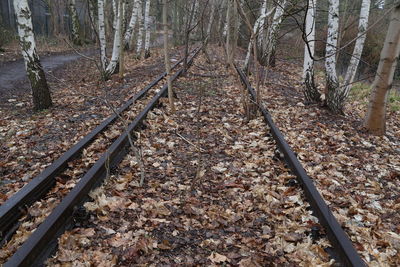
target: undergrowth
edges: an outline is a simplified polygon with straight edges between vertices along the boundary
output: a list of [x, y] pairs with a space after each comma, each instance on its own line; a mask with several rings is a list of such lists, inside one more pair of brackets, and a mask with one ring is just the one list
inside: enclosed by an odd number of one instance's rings
[[[371, 87], [369, 84], [363, 83], [359, 82], [361, 83], [358, 83], [354, 84], [350, 92], [350, 96], [351, 100], [358, 101], [365, 105], [368, 105]], [[392, 88], [392, 89], [389, 94], [388, 100], [388, 104], [391, 111], [400, 111], [400, 89], [398, 88]]]

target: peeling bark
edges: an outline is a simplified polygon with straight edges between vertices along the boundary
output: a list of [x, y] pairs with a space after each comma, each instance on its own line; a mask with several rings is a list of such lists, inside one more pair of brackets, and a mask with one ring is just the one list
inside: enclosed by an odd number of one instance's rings
[[[117, 11], [117, 15], [116, 13], [117, 18], [116, 29], [114, 34], [114, 38], [112, 56], [111, 60], [106, 69], [105, 74], [105, 79], [119, 71], [118, 70], [118, 65], [120, 54], [121, 39], [120, 34], [122, 22], [121, 24], [120, 21], [122, 18], [122, 14], [119, 13], [122, 13]], [[123, 5], [123, 1], [119, 0], [118, 3], [117, 10], [121, 10], [123, 9], [119, 5]]]
[[98, 0], [98, 20], [99, 32], [100, 52], [100, 57], [102, 68], [103, 73], [105, 72], [107, 64], [106, 49], [106, 42], [105, 25], [104, 6], [104, 0]]
[[362, 53], [366, 36], [366, 32], [368, 25], [368, 21], [370, 8], [371, 0], [363, 0], [361, 6], [360, 17], [359, 22], [357, 39], [355, 45], [353, 52], [345, 78], [344, 83], [345, 83], [344, 90], [344, 96], [346, 99], [348, 95], [355, 77], [360, 60]]
[[150, 22], [150, 5], [151, 1], [150, 0], [146, 0], [145, 10], [144, 27], [146, 32], [145, 35], [144, 57], [145, 58], [151, 57], [150, 56], [150, 39], [151, 35]]
[[266, 11], [267, 4], [267, 0], [264, 0], [261, 8], [260, 15], [256, 21], [253, 27], [253, 31], [248, 45], [247, 52], [243, 68], [246, 73], [248, 70], [251, 54], [251, 53], [256, 36], [260, 34], [262, 29], [263, 29], [263, 25], [262, 25], [266, 20], [266, 18], [273, 12], [271, 12], [267, 14]]
[[326, 97], [326, 103], [329, 109], [334, 113], [343, 114], [343, 104], [337, 91], [339, 87], [339, 81], [337, 76], [336, 67], [336, 57], [338, 41], [339, 17], [339, 0], [328, 0], [329, 7], [328, 18], [328, 31], [326, 49], [325, 53], [326, 85], [325, 91]]
[[139, 28], [137, 38], [137, 43], [136, 52], [138, 59], [139, 57], [140, 59], [143, 46], [143, 35], [144, 27], [143, 16], [143, 12], [142, 3], [140, 3], [138, 7], [138, 20]]
[[275, 66], [275, 55], [278, 31], [283, 18], [284, 10], [288, 0], [282, 0], [277, 2], [274, 15], [271, 24], [268, 28], [267, 32], [264, 37], [264, 30], [262, 31], [263, 41], [263, 49], [261, 54], [260, 63], [263, 66]]
[[304, 94], [305, 98], [308, 103], [320, 101], [321, 96], [315, 84], [314, 77], [314, 65], [315, 43], [315, 30], [316, 10], [316, 6], [317, 0], [308, 0], [308, 7], [306, 15], [306, 24], [304, 30], [305, 51], [304, 54], [303, 75], [304, 85]]
[[52, 102], [49, 88], [48, 87], [44, 72], [37, 54], [30, 11], [27, 0], [14, 0], [13, 3], [17, 21], [18, 32], [21, 49], [24, 60], [28, 78], [30, 80], [32, 92], [34, 110], [43, 110], [52, 106]]
[[70, 0], [69, 5], [69, 11], [71, 16], [72, 24], [72, 33], [71, 31], [72, 36], [72, 40], [74, 44], [80, 46], [82, 45], [82, 41], [80, 35], [80, 25], [79, 18], [77, 13], [76, 4], [76, 0]]
[[138, 18], [138, 14], [139, 4], [141, 5], [141, 0], [135, 0], [133, 4], [132, 13], [130, 21], [125, 34], [124, 41], [124, 48], [126, 49], [130, 49], [132, 45], [133, 33], [135, 29], [136, 23]]
[[268, 32], [269, 44], [268, 48], [268, 52], [269, 56], [268, 61], [269, 66], [275, 66], [276, 56], [276, 47], [278, 36], [278, 32], [283, 19], [284, 11], [285, 8], [287, 3], [287, 0], [283, 0], [279, 2], [278, 2], [274, 16], [273, 20]]

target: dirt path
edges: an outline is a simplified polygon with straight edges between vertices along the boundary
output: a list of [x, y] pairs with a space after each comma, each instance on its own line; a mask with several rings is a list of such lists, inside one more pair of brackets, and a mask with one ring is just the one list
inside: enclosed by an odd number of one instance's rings
[[[0, 93], [3, 97], [10, 98], [18, 96], [18, 94], [22, 93], [29, 92], [30, 88], [28, 80], [26, 74], [25, 70], [24, 61], [21, 59], [14, 62], [5, 63], [4, 65], [0, 66]], [[46, 56], [42, 57], [41, 60], [42, 65], [46, 72], [47, 73], [64, 65], [67, 63], [80, 59], [82, 56], [76, 53], [66, 53], [68, 54], [63, 54]], [[88, 55], [92, 55], [95, 51], [88, 51], [83, 54]]]

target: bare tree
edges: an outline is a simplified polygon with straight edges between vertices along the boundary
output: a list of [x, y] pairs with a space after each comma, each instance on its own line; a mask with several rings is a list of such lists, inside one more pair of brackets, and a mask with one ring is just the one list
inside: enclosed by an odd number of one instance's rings
[[238, 20], [237, 11], [237, 1], [235, 0], [229, 0], [227, 4], [228, 4], [227, 9], [227, 30], [226, 47], [227, 61], [227, 65], [230, 65], [233, 70], [234, 68], [234, 59], [235, 55], [236, 45], [235, 41], [236, 39], [235, 35], [236, 35], [238, 30], [237, 27], [237, 18]]
[[373, 134], [380, 135], [385, 134], [386, 128], [386, 114], [387, 100], [389, 92], [390, 91], [400, 51], [400, 2], [397, 2], [390, 19], [390, 22], [383, 49], [381, 50], [380, 61], [375, 79], [372, 85], [372, 90], [369, 104], [366, 116], [364, 122], [364, 127]]
[[216, 3], [217, 5], [216, 0], [211, 0], [211, 11], [208, 25], [207, 27], [206, 38], [207, 42], [211, 37], [211, 31], [214, 20], [215, 15]]
[[193, 21], [196, 8], [196, 4], [197, 0], [193, 0], [190, 10], [190, 11], [186, 17], [185, 28], [185, 33], [184, 40], [185, 50], [183, 66], [183, 67], [185, 74], [188, 67], [188, 66], [187, 62], [189, 54], [189, 39], [191, 31], [193, 30], [195, 26], [192, 27], [192, 23]]
[[163, 17], [162, 15], [164, 34], [164, 53], [165, 65], [167, 76], [166, 76], [168, 88], [168, 96], [170, 108], [171, 112], [174, 113], [175, 112], [175, 108], [173, 96], [173, 91], [170, 74], [171, 70], [169, 55], [168, 41], [169, 37], [168, 20], [168, 0], [163, 0]]
[[25, 62], [26, 71], [31, 84], [33, 100], [33, 105], [35, 110], [40, 110], [48, 108], [52, 105], [52, 102], [49, 88], [37, 53], [32, 23], [31, 12], [29, 8], [27, 0], [14, 0], [13, 3], [17, 20], [18, 34], [23, 57]]
[[76, 7], [76, 0], [70, 0], [69, 5], [69, 11], [71, 16], [72, 24], [72, 30], [71, 35], [72, 33], [72, 40], [75, 45], [82, 45], [82, 41], [80, 35], [80, 24], [78, 15]]

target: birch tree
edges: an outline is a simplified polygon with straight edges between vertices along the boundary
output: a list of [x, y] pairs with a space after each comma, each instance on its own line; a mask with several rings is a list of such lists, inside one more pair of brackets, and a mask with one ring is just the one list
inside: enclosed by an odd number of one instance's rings
[[343, 98], [347, 98], [348, 95], [355, 77], [360, 60], [362, 53], [366, 36], [366, 32], [368, 25], [368, 21], [370, 8], [371, 0], [362, 0], [358, 29], [358, 33], [355, 45], [353, 52], [347, 71], [344, 81], [344, 87]]
[[276, 46], [279, 28], [283, 18], [284, 10], [286, 6], [287, 2], [287, 0], [281, 0], [276, 3], [276, 7], [274, 15], [271, 24], [268, 28], [268, 30], [265, 38], [267, 38], [262, 41], [266, 43], [266, 48], [263, 49], [263, 51], [261, 59], [260, 64], [264, 66], [270, 65], [274, 66], [275, 62], [275, 56]]
[[80, 36], [80, 24], [78, 15], [76, 7], [76, 0], [70, 0], [69, 5], [69, 11], [71, 16], [72, 24], [72, 33], [71, 31], [72, 36], [72, 40], [75, 45], [82, 45], [82, 42]]
[[[120, 20], [122, 20], [123, 15], [122, 13], [117, 11], [116, 16], [117, 16], [116, 29], [114, 34], [114, 38], [112, 56], [110, 62], [107, 67], [105, 71], [105, 78], [107, 78], [118, 70], [118, 65], [120, 54], [121, 39], [120, 34], [122, 23], [120, 23]], [[121, 5], [123, 5], [123, 0], [119, 0], [117, 5], [117, 10], [122, 10]]]
[[102, 71], [104, 74], [107, 66], [106, 47], [106, 40], [105, 25], [104, 6], [104, 0], [98, 0], [98, 22], [99, 30], [98, 28], [99, 33], [100, 51], [100, 58], [102, 69]]
[[263, 51], [265, 47], [264, 45], [266, 37], [265, 34], [265, 30], [267, 23], [267, 15], [266, 17], [267, 9], [267, 1], [265, 0], [261, 8], [260, 15], [262, 18], [259, 23], [259, 31], [257, 39], [257, 49], [261, 52], [257, 54], [260, 56], [262, 55], [261, 51]]
[[247, 72], [250, 60], [252, 48], [253, 48], [253, 45], [263, 26], [262, 24], [266, 21], [266, 17], [269, 15], [266, 13], [267, 5], [267, 0], [264, 0], [260, 11], [260, 15], [254, 24], [252, 32], [250, 38], [247, 50], [245, 61], [243, 67], [244, 71]]
[[52, 105], [52, 102], [49, 88], [38, 56], [36, 51], [36, 47], [32, 23], [32, 17], [27, 0], [14, 0], [13, 3], [17, 21], [18, 35], [27, 73], [28, 78], [31, 84], [34, 110], [40, 110], [48, 108]]
[[124, 57], [123, 36], [124, 38], [123, 29], [123, 23], [125, 16], [125, 0], [120, 0], [120, 2], [118, 12], [118, 16], [120, 17], [118, 20], [119, 25], [118, 26], [120, 30], [119, 31], [119, 35], [118, 37], [120, 41], [119, 50], [119, 64], [118, 62], [119, 70], [119, 74], [121, 79], [123, 78], [124, 74]]
[[118, 11], [117, 2], [115, 2], [120, 0], [111, 0], [113, 13], [114, 17], [113, 18], [113, 30], [115, 31], [117, 27], [118, 22], [117, 21], [118, 17], [117, 19], [117, 15]]
[[384, 46], [381, 52], [379, 65], [377, 71], [372, 87], [372, 91], [370, 96], [370, 100], [364, 123], [364, 127], [373, 134], [380, 135], [385, 134], [386, 128], [386, 109], [388, 96], [391, 88], [396, 67], [400, 51], [400, 4], [398, 1], [392, 13], [388, 30], [385, 40]]
[[326, 84], [325, 92], [326, 96], [326, 104], [333, 112], [338, 113], [343, 113], [342, 108], [342, 102], [338, 97], [337, 90], [339, 87], [339, 83], [336, 70], [336, 57], [338, 40], [339, 18], [339, 0], [328, 0], [329, 9], [328, 12], [328, 28], [326, 48], [325, 54]]
[[316, 6], [317, 0], [308, 0], [307, 5], [306, 17], [305, 21], [305, 25], [303, 33], [303, 38], [305, 42], [304, 60], [303, 69], [304, 91], [305, 98], [307, 102], [318, 102], [320, 99], [320, 95], [314, 81], [314, 66], [315, 44], [315, 32], [316, 10]]
[[150, 6], [151, 0], [146, 0], [145, 11], [144, 24], [145, 32], [146, 30], [145, 37], [144, 56], [146, 58], [150, 57], [150, 39], [151, 35], [150, 22]]
[[138, 20], [139, 28], [137, 38], [137, 42], [136, 53], [138, 58], [142, 57], [141, 56], [142, 49], [143, 45], [143, 33], [144, 29], [143, 16], [143, 12], [142, 3], [140, 3], [138, 7]]
[[141, 5], [141, 0], [135, 0], [133, 4], [132, 13], [131, 18], [124, 37], [124, 48], [126, 49], [130, 49], [131, 47], [133, 37], [133, 33], [135, 29], [136, 24], [138, 17], [138, 13], [139, 5]]
[[164, 33], [164, 59], [167, 76], [166, 75], [168, 90], [168, 96], [170, 108], [171, 112], [174, 113], [175, 112], [175, 108], [173, 96], [173, 91], [171, 79], [170, 75], [171, 69], [169, 56], [168, 41], [169, 36], [168, 23], [168, 12], [167, 14], [168, 8], [168, 0], [163, 0], [163, 8], [162, 13], [163, 11], [162, 17]]

